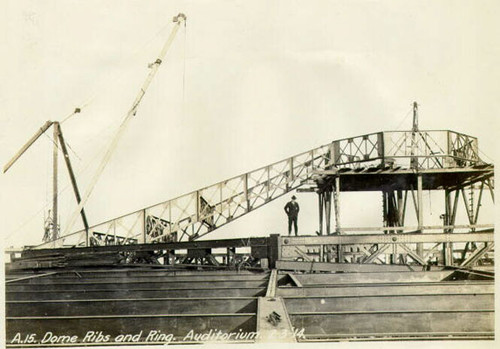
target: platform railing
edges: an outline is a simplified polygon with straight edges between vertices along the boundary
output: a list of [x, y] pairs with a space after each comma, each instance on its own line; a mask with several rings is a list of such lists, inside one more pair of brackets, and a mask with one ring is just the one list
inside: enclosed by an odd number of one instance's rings
[[478, 145], [477, 138], [453, 131], [444, 130], [414, 131], [390, 131], [374, 133], [333, 141], [334, 162], [337, 167], [344, 167], [355, 168], [365, 166], [399, 166], [409, 168], [416, 159], [416, 168], [423, 169], [451, 168], [472, 166], [481, 162], [478, 153]]

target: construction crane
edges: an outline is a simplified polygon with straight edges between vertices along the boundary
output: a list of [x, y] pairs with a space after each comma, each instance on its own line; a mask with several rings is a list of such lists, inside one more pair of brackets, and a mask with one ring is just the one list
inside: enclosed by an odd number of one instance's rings
[[[186, 25], [186, 16], [182, 13], [180, 13], [173, 18], [174, 26], [168, 38], [156, 60], [152, 63], [148, 65], [150, 71], [140, 89], [126, 116], [122, 122], [111, 143], [100, 163], [94, 176], [91, 180], [89, 186], [77, 208], [70, 218], [66, 227], [63, 233], [63, 236], [69, 234], [77, 218], [79, 212], [83, 207], [89, 198], [97, 182], [109, 161], [116, 148], [119, 141], [127, 127], [132, 117], [136, 115], [139, 106], [147, 90], [156, 74], [174, 39], [179, 28], [182, 24]], [[89, 237], [87, 235], [87, 242]]]
[[[139, 106], [149, 86], [157, 72], [173, 41], [180, 26], [186, 23], [186, 16], [182, 13], [180, 13], [172, 19], [175, 25], [171, 33], [156, 60], [152, 63], [148, 65], [150, 71], [132, 105], [114, 137], [110, 146], [104, 156], [86, 192], [81, 196], [77, 186], [76, 179], [71, 164], [59, 122], [55, 121], [47, 121], [35, 134], [16, 154], [4, 167], [3, 171], [6, 172], [29, 147], [43, 134], [52, 126], [54, 126], [53, 176], [53, 199], [52, 218], [48, 220], [45, 231], [49, 226], [51, 231], [51, 235], [48, 239], [44, 234], [44, 241], [56, 243], [59, 237], [58, 210], [58, 149], [57, 140], [58, 140], [64, 155], [65, 160], [77, 201], [78, 206], [69, 221], [62, 236], [66, 235], [72, 228], [78, 216], [81, 215], [85, 229], [87, 241], [89, 238], [88, 233], [89, 227], [85, 213], [84, 206], [91, 194], [100, 176], [104, 170], [128, 124], [132, 117], [136, 115]], [[81, 110], [77, 107], [73, 114], [79, 113]]]
[[[56, 121], [48, 121], [45, 123], [11, 159], [2, 169], [5, 174], [11, 167], [37, 140], [42, 135], [52, 126], [53, 128], [53, 180], [52, 211], [49, 211], [49, 217], [45, 223], [45, 231], [43, 240], [46, 242], [58, 240], [59, 234], [58, 211], [58, 152], [59, 146], [63, 154], [64, 158], [77, 203], [80, 204], [81, 198], [76, 179], [71, 163], [65, 140], [62, 131], [60, 123]], [[83, 204], [79, 211], [86, 232], [88, 232], [89, 227]], [[80, 113], [80, 108], [76, 108], [73, 114]]]

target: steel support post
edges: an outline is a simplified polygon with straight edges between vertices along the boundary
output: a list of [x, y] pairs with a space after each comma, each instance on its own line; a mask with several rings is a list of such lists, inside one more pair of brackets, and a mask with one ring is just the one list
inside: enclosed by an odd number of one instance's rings
[[474, 225], [477, 224], [479, 213], [481, 205], [482, 197], [484, 189], [484, 181], [481, 182], [481, 183], [479, 195], [478, 200], [476, 207], [476, 210], [473, 223]]
[[[384, 223], [386, 227], [395, 227], [403, 225], [404, 217], [405, 210], [406, 200], [403, 200], [403, 194], [401, 190], [396, 191], [391, 190], [389, 191], [383, 191], [383, 207]], [[398, 260], [397, 250], [395, 246], [393, 249], [393, 253], [390, 254], [390, 264], [398, 264], [397, 258]], [[403, 231], [401, 230], [396, 231], [392, 230], [387, 230], [383, 231], [387, 234], [396, 233], [400, 233]]]
[[[446, 188], [445, 193], [445, 213], [443, 221], [444, 226], [448, 226], [451, 225], [452, 215], [451, 193], [451, 191]], [[442, 257], [444, 265], [449, 266], [453, 265], [452, 243], [444, 243], [443, 246]], [[443, 233], [451, 233], [450, 229], [444, 229]]]
[[142, 228], [141, 226], [142, 231], [142, 235], [143, 243], [146, 243], [147, 241], [147, 216], [146, 209], [143, 209], [141, 214], [142, 216]]
[[[394, 210], [392, 204], [392, 197], [393, 191], [389, 191], [386, 190], [382, 191], [383, 199], [383, 223], [385, 227], [390, 227], [394, 226], [394, 222], [393, 217]], [[389, 257], [390, 263], [393, 264], [395, 258], [394, 253], [389, 253]], [[389, 230], [385, 230], [383, 233], [388, 234], [393, 232]], [[394, 248], [393, 251], [394, 252]]]
[[[450, 208], [451, 204], [450, 197], [450, 191], [447, 189], [445, 189], [445, 198], [444, 202], [445, 206], [445, 212], [443, 216], [443, 226], [449, 226], [450, 214], [451, 209]], [[443, 243], [442, 246], [441, 258], [443, 266], [444, 265], [448, 265], [450, 258], [449, 252], [449, 248], [447, 243]], [[448, 229], [444, 228], [442, 233], [448, 233]]]
[[322, 193], [318, 193], [318, 202], [319, 208], [318, 206], [319, 212], [319, 232], [318, 230], [319, 235], [323, 235], [323, 195]]
[[[339, 236], [341, 234], [340, 213], [340, 176], [336, 176], [335, 179], [335, 185], [333, 194], [334, 204], [335, 215], [336, 227], [336, 232]], [[343, 263], [344, 259], [343, 252], [343, 246], [339, 244], [338, 246], [337, 244], [337, 259], [338, 263]]]
[[323, 195], [323, 201], [325, 213], [326, 227], [326, 234], [329, 235], [331, 234], [331, 210], [332, 192], [328, 190], [329, 191], [324, 192]]
[[268, 240], [268, 250], [269, 268], [275, 268], [276, 262], [276, 261], [281, 259], [281, 249], [280, 238], [279, 234], [271, 234]]
[[52, 226], [52, 239], [54, 242], [54, 248], [55, 246], [55, 241], [58, 237], [58, 177], [58, 142], [59, 130], [56, 123], [53, 128], [53, 205], [52, 216], [53, 214], [52, 221], [53, 225]]
[[340, 233], [341, 226], [340, 221], [340, 176], [336, 176], [335, 178], [335, 182], [334, 203], [335, 217], [336, 223], [336, 231], [339, 235]]
[[494, 203], [495, 200], [494, 195], [494, 188], [492, 182], [492, 181], [489, 177], [486, 181], [487, 184], [490, 192], [493, 203]]
[[[388, 226], [388, 208], [387, 191], [382, 191], [382, 201], [383, 219], [383, 224], [384, 226]], [[383, 232], [386, 234], [389, 232], [386, 230]]]
[[[404, 225], [406, 200], [406, 195], [405, 195], [403, 200], [403, 194], [402, 190], [397, 190], [397, 208], [398, 214], [397, 212], [398, 220], [398, 226], [402, 226]], [[402, 231], [397, 231], [400, 232]]]
[[[422, 196], [423, 192], [422, 185], [422, 175], [419, 174], [417, 177], [417, 199], [418, 205], [417, 203], [418, 209], [418, 229], [419, 233], [420, 233], [424, 232], [422, 228], [424, 224], [423, 221], [423, 200]], [[421, 257], [423, 257], [423, 244], [418, 242], [417, 247], [417, 255]]]

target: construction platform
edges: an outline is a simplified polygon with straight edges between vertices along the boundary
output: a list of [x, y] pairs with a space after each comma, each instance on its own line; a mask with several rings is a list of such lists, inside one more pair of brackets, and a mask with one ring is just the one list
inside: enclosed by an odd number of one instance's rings
[[[6, 266], [7, 346], [12, 347], [46, 346], [189, 343], [204, 343], [213, 341], [250, 342], [372, 341], [381, 340], [494, 340], [494, 224], [477, 220], [488, 193], [494, 203], [494, 167], [478, 158], [477, 138], [451, 131], [417, 131], [381, 132], [340, 140], [167, 201], [25, 249], [10, 251], [10, 262]], [[318, 198], [318, 230], [307, 235], [254, 237], [208, 241], [204, 236], [294, 190], [316, 194]], [[341, 224], [340, 205], [341, 192], [379, 191], [382, 195], [382, 225], [375, 227], [348, 227]], [[442, 225], [426, 225], [423, 190], [443, 191]], [[407, 225], [407, 212], [415, 210], [416, 224]], [[462, 214], [457, 210], [462, 202]]]

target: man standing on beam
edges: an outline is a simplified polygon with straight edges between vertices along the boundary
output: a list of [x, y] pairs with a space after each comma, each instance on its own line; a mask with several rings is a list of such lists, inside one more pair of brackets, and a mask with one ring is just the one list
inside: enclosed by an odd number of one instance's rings
[[298, 236], [298, 226], [297, 222], [298, 218], [298, 214], [300, 209], [299, 205], [296, 201], [297, 197], [293, 195], [290, 201], [285, 205], [284, 209], [288, 217], [288, 234], [290, 237], [292, 229], [292, 223], [295, 231], [295, 235]]

